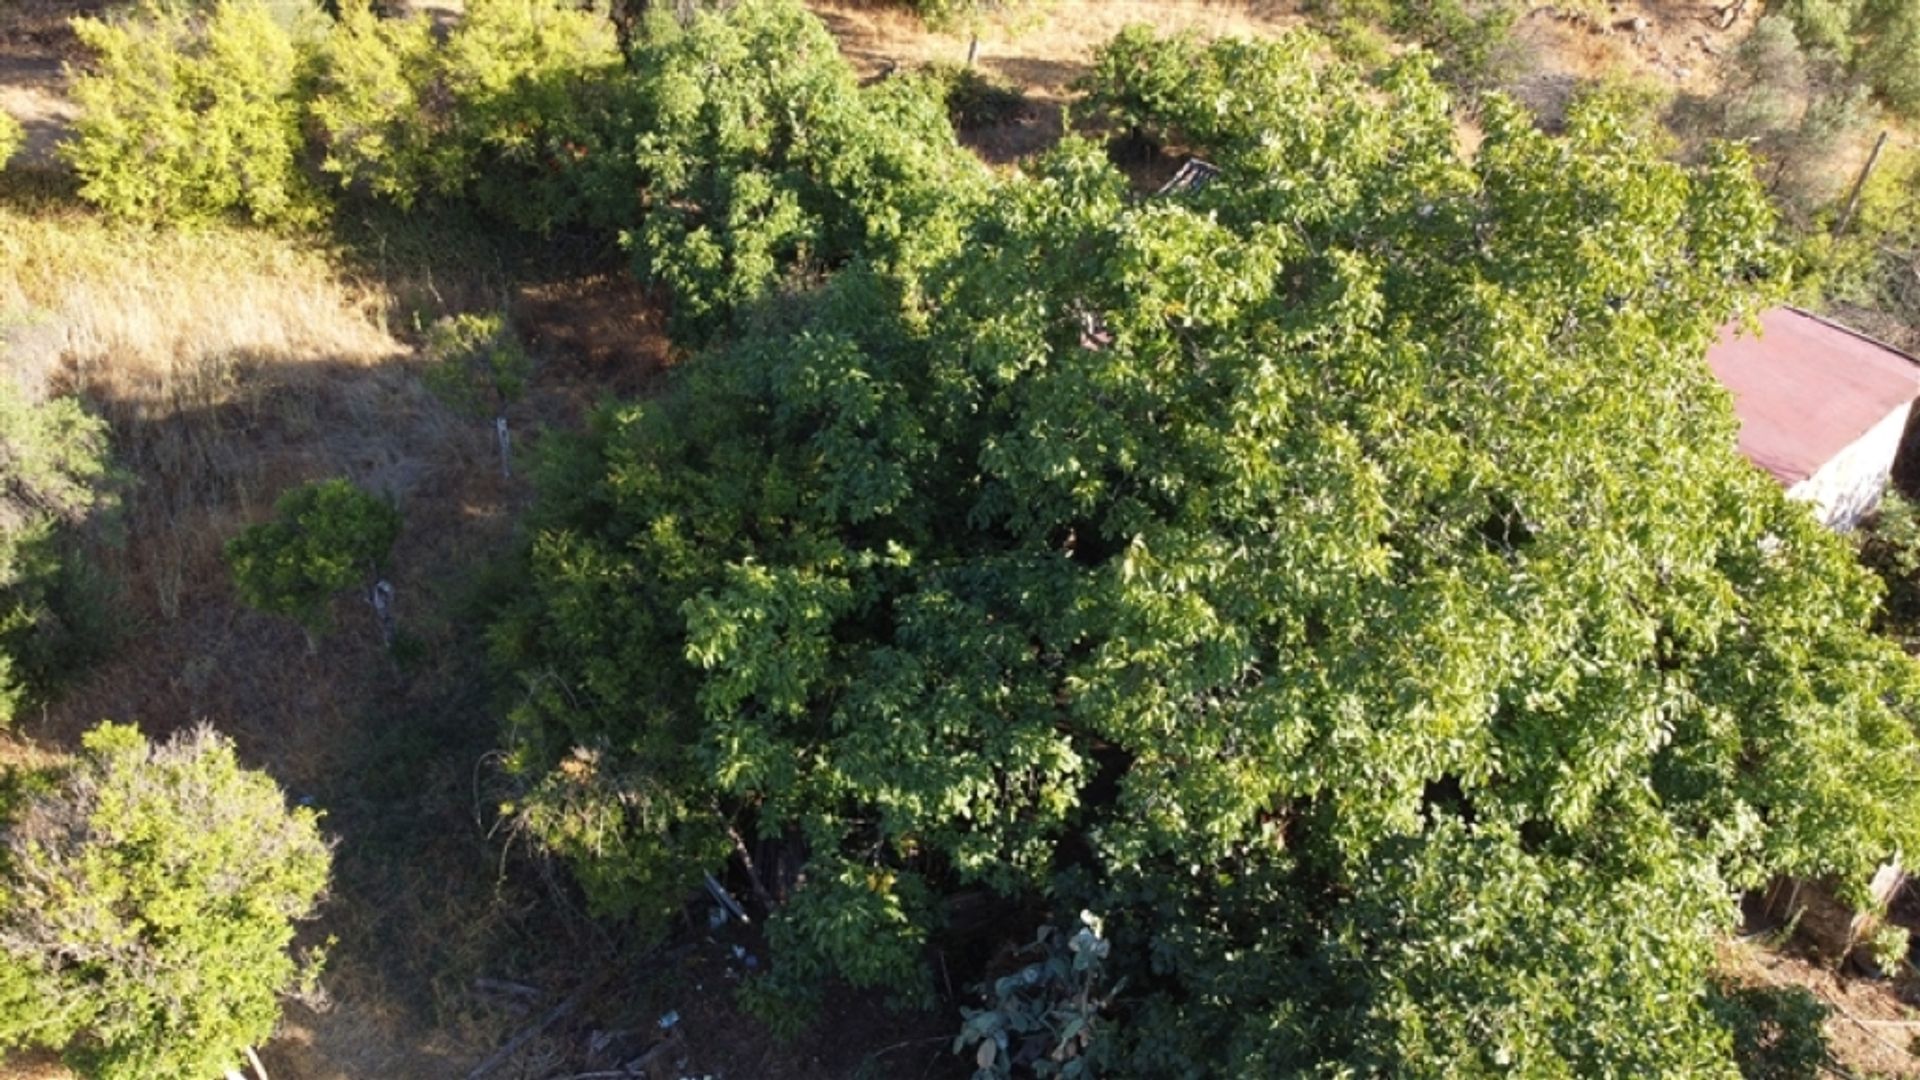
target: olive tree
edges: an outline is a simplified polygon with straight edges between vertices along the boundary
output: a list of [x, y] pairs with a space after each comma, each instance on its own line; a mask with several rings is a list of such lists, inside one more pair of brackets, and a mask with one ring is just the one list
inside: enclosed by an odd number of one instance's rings
[[1313, 35], [1155, 52], [1136, 36], [1142, 86], [1120, 121], [1203, 151], [1222, 174], [1197, 193], [1141, 199], [1093, 143], [1076, 139], [970, 206], [961, 244], [927, 265], [857, 261], [803, 295], [746, 310], [661, 400], [613, 406], [549, 459], [519, 603], [494, 640], [526, 688], [509, 726], [525, 821], [571, 861], [600, 910], [657, 920], [751, 837], [780, 848], [806, 871], [771, 882], [773, 970], [749, 987], [755, 1005], [787, 1019], [829, 980], [924, 995], [927, 955], [957, 894], [1102, 917], [1113, 975], [1127, 978], [1096, 1058], [1132, 1075], [1735, 1075], [1732, 1034], [1710, 1006], [1711, 938], [1734, 919], [1734, 893], [1783, 873], [1863, 882], [1877, 861], [1920, 842], [1915, 665], [1869, 629], [1879, 594], [1842, 542], [1735, 452], [1736, 419], [1702, 358], [1720, 326], [1769, 298], [1771, 214], [1742, 154], [1716, 150], [1694, 167], [1668, 161], [1597, 98], [1550, 136], [1500, 98], [1483, 104], [1484, 143], [1463, 155], [1447, 99], [1417, 57], [1372, 74], [1329, 60]]
[[317, 976], [318, 954], [297, 957], [291, 949], [296, 922], [310, 916], [326, 882], [330, 857], [312, 809], [289, 808], [280, 789], [264, 774], [240, 766], [231, 743], [203, 726], [153, 746], [132, 726], [104, 724], [86, 734], [83, 751], [71, 763], [34, 775], [7, 775], [0, 794], [0, 1046], [57, 1049], [81, 1076], [103, 1080], [207, 1080], [239, 1065], [247, 1048], [267, 1039], [278, 1019], [280, 998]]

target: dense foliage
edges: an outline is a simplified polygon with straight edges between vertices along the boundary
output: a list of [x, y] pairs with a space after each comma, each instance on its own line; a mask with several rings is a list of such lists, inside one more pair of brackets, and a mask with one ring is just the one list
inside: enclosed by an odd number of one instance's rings
[[1920, 115], [1920, 0], [1787, 0], [1779, 6], [1793, 22], [1803, 43], [1826, 53], [1850, 67], [1891, 109], [1908, 116]]
[[93, 515], [110, 508], [112, 480], [108, 464], [106, 426], [67, 397], [34, 403], [24, 398], [11, 378], [0, 376], [0, 726], [10, 721], [20, 708], [41, 698], [66, 675], [103, 648], [108, 638], [87, 567], [75, 557], [80, 546], [77, 530]]
[[274, 519], [252, 526], [228, 543], [225, 554], [242, 601], [265, 612], [293, 617], [311, 632], [326, 626], [328, 603], [335, 595], [350, 588], [373, 584], [402, 526], [401, 514], [389, 501], [357, 487], [342, 477], [291, 488], [276, 501]]
[[892, 81], [862, 90], [824, 27], [795, 2], [747, 2], [723, 16], [703, 15], [684, 28], [662, 22], [634, 55], [636, 110], [643, 121], [636, 143], [647, 212], [626, 236], [640, 277], [670, 290], [678, 332], [695, 340], [715, 331], [738, 305], [763, 297], [786, 276], [861, 261], [906, 274], [950, 252], [959, 239], [959, 224], [984, 189], [984, 171], [955, 142], [936, 91], [917, 81]]
[[279, 998], [316, 972], [316, 956], [299, 961], [289, 952], [295, 922], [310, 915], [328, 876], [329, 853], [312, 810], [290, 809], [272, 780], [239, 764], [231, 744], [203, 727], [153, 747], [133, 727], [107, 724], [90, 731], [79, 759], [47, 774], [7, 776], [0, 806], [7, 813], [0, 845], [0, 1048], [28, 1046], [61, 1050], [81, 1076], [103, 1080], [204, 1080], [240, 1065], [242, 1051], [268, 1037], [279, 1015]]
[[[1199, 45], [1132, 34], [1095, 63], [1098, 118], [1200, 148], [1224, 175], [1197, 193], [1142, 202], [1092, 145], [1074, 140], [982, 201], [939, 172], [857, 189], [858, 221], [901, 221], [928, 201], [967, 212], [920, 258], [856, 257], [827, 281], [752, 305], [811, 215], [801, 168], [740, 184], [769, 143], [820, 127], [714, 124], [774, 93], [811, 100], [780, 80], [821, 65], [797, 12], [746, 3], [733, 18], [791, 20], [794, 36], [754, 36], [714, 21], [681, 40], [726, 42], [683, 87], [690, 119], [654, 142], [713, 171], [672, 191], [667, 231], [642, 252], [706, 251], [690, 272], [654, 270], [681, 297], [711, 294], [736, 311], [721, 345], [684, 367], [666, 399], [606, 409], [591, 434], [549, 455], [521, 605], [494, 633], [498, 653], [526, 687], [511, 721], [523, 821], [571, 861], [600, 910], [658, 920], [745, 835], [806, 858], [771, 926], [775, 971], [751, 989], [756, 1005], [785, 1015], [828, 979], [924, 993], [923, 949], [959, 893], [1102, 912], [1115, 975], [1131, 978], [1105, 1059], [1135, 1075], [1733, 1075], [1733, 1040], [1706, 979], [1712, 933], [1732, 919], [1732, 891], [1783, 873], [1861, 881], [1875, 862], [1920, 840], [1914, 665], [1869, 629], [1877, 592], [1848, 549], [1734, 453], [1731, 409], [1700, 358], [1721, 324], [1766, 296], [1771, 216], [1742, 156], [1721, 150], [1690, 169], [1666, 161], [1597, 97], [1550, 137], [1498, 98], [1484, 104], [1485, 141], [1470, 159], [1458, 151], [1447, 101], [1416, 59], [1372, 77], [1326, 58], [1315, 37]], [[933, 140], [886, 156], [899, 170], [946, 159], [938, 117], [862, 136]]]
[[425, 195], [475, 199], [482, 207], [521, 227], [543, 230], [605, 212], [594, 200], [610, 200], [625, 210], [633, 197], [599, 170], [619, 139], [631, 140], [612, 77], [621, 67], [610, 24], [578, 5], [547, 0], [475, 0], [440, 43], [425, 13], [398, 20], [377, 17], [364, 4], [349, 6], [325, 43], [323, 71], [311, 108], [327, 149], [322, 168], [406, 208]]
[[300, 219], [315, 212], [317, 195], [302, 170], [302, 101], [311, 66], [303, 29], [285, 27], [262, 0], [222, 0], [204, 15], [178, 5], [152, 6], [113, 20], [76, 19], [73, 26], [94, 59], [73, 81], [72, 95], [81, 112], [65, 151], [82, 181], [81, 195], [114, 214], [141, 220], [192, 220], [240, 209], [259, 221]]

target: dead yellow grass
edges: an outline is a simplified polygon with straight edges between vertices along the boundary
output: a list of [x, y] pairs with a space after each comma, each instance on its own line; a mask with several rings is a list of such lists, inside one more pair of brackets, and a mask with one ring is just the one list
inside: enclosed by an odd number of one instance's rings
[[[262, 410], [274, 410], [278, 425], [307, 430], [324, 444], [319, 408], [329, 403], [363, 415], [394, 395], [395, 386], [338, 381], [341, 371], [373, 368], [405, 351], [383, 328], [380, 298], [341, 280], [322, 252], [293, 238], [236, 227], [156, 231], [114, 224], [90, 214], [52, 204], [27, 210], [6, 204], [0, 210], [0, 312], [9, 324], [8, 372], [27, 393], [78, 392], [113, 424], [117, 457], [142, 479], [129, 498], [129, 524], [143, 541], [126, 552], [142, 608], [170, 619], [178, 615], [181, 595], [217, 572], [217, 539], [291, 477], [272, 458], [233, 434], [262, 426]], [[320, 393], [320, 382], [333, 382], [348, 394]]]
[[287, 237], [235, 227], [159, 231], [116, 225], [79, 210], [45, 207], [32, 211], [0, 204], [0, 312], [27, 325], [13, 354], [45, 370], [14, 371], [21, 380], [61, 378], [123, 398], [150, 398], [181, 382], [202, 378], [210, 359], [241, 357], [284, 365], [316, 360], [363, 365], [390, 359], [402, 350], [382, 326], [381, 306], [372, 295], [343, 283], [320, 253]]

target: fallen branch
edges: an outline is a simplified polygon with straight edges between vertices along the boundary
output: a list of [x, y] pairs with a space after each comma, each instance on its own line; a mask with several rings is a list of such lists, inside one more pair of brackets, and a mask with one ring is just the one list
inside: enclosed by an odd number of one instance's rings
[[776, 905], [757, 872], [748, 848], [740, 834], [733, 826], [729, 824], [728, 832], [738, 857], [744, 868], [754, 895], [768, 912], [776, 911]]
[[705, 877], [705, 884], [708, 892], [730, 914], [744, 924], [750, 925], [751, 921], [744, 909], [738, 902], [710, 872]]
[[529, 1042], [557, 1022], [573, 1012], [585, 998], [600, 987], [610, 975], [608, 970], [604, 970], [582, 985], [533, 1024], [515, 1034], [502, 1047], [467, 1074], [466, 1080], [480, 1080], [509, 1060]]
[[1748, 5], [1749, 0], [1734, 0], [1734, 1], [1716, 9], [1712, 22], [1716, 29], [1724, 31], [1730, 28], [1741, 16]]
[[267, 1070], [253, 1047], [249, 1046], [245, 1050], [245, 1055], [256, 1075], [258, 1080], [270, 1080]]
[[534, 998], [543, 996], [543, 991], [524, 984], [482, 977], [474, 980], [476, 989], [485, 992], [491, 992], [523, 997]]

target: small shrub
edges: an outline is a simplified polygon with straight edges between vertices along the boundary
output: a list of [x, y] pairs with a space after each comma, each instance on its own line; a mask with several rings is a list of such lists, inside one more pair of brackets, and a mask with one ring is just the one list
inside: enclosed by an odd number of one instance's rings
[[1032, 4], [1033, 0], [903, 0], [903, 5], [918, 14], [931, 27], [938, 29], [952, 29], [976, 24], [986, 17], [1008, 13]]
[[952, 1047], [957, 1054], [972, 1046], [977, 1069], [972, 1080], [1008, 1080], [1017, 1075], [1096, 1080], [1102, 1044], [1097, 1041], [1099, 1018], [1125, 983], [1106, 986], [1105, 968], [1110, 949], [1099, 917], [1082, 911], [1077, 928], [1069, 936], [1045, 925], [1024, 952], [1039, 958], [1017, 972], [993, 980], [988, 1008], [962, 1010], [964, 1024]]
[[424, 381], [435, 395], [455, 409], [471, 416], [496, 416], [523, 393], [533, 367], [530, 355], [499, 314], [482, 315], [464, 314], [439, 320], [429, 330], [426, 352], [429, 364]]
[[1395, 4], [1389, 25], [1396, 33], [1419, 40], [1442, 58], [1440, 73], [1454, 84], [1475, 88], [1498, 82], [1513, 59], [1511, 48], [1511, 30], [1522, 8], [1509, 0], [1404, 0]]
[[19, 121], [4, 111], [0, 111], [0, 170], [3, 170], [23, 143], [25, 136], [24, 128]]
[[0, 1046], [63, 1050], [70, 1066], [90, 1080], [203, 1080], [239, 1065], [244, 1049], [269, 1037], [279, 1015], [279, 999], [317, 976], [319, 956], [290, 954], [295, 922], [310, 916], [326, 882], [330, 857], [313, 810], [288, 808], [282, 792], [266, 775], [241, 767], [231, 743], [203, 727], [154, 747], [131, 726], [104, 724], [86, 734], [82, 755], [69, 766], [10, 782], [27, 794], [13, 800], [0, 847]]
[[373, 582], [401, 527], [401, 515], [390, 503], [338, 478], [296, 487], [279, 497], [275, 520], [250, 527], [227, 545], [226, 556], [243, 602], [262, 611], [293, 617], [312, 633], [326, 626], [326, 603], [339, 591]]
[[1884, 924], [1876, 930], [1869, 943], [1869, 951], [1872, 961], [1885, 974], [1897, 974], [1905, 969], [1912, 945], [1910, 932], [1907, 928], [1892, 924]]
[[302, 173], [302, 89], [309, 66], [308, 51], [260, 0], [223, 0], [204, 17], [157, 5], [112, 22], [83, 18], [73, 22], [77, 35], [94, 54], [94, 63], [74, 80], [72, 92], [81, 114], [65, 152], [82, 180], [81, 196], [118, 216], [147, 221], [188, 221], [241, 209], [257, 221], [305, 220], [318, 213], [318, 195]]
[[1440, 73], [1456, 86], [1475, 90], [1495, 84], [1510, 74], [1516, 58], [1511, 30], [1523, 8], [1510, 0], [1311, 0], [1304, 7], [1330, 35], [1346, 59], [1374, 67], [1388, 59], [1384, 38], [1363, 32], [1372, 27], [1384, 27], [1400, 37], [1419, 42], [1440, 58]]
[[1328, 31], [1336, 54], [1345, 61], [1370, 69], [1383, 66], [1392, 59], [1391, 39], [1373, 24], [1350, 16], [1333, 21]]

